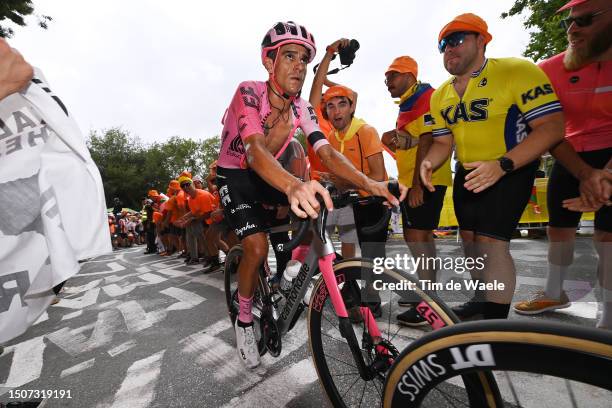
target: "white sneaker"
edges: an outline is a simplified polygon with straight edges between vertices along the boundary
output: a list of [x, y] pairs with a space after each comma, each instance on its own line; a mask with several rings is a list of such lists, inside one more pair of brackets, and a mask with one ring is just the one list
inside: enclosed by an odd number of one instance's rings
[[253, 324], [246, 327], [240, 327], [238, 324], [238, 319], [236, 319], [235, 328], [237, 347], [238, 354], [241, 361], [249, 368], [254, 368], [258, 366], [260, 362], [260, 357], [255, 337]]

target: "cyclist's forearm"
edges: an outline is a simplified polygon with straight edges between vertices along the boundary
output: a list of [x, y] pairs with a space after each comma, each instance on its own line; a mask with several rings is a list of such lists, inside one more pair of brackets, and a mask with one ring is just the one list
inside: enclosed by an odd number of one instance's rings
[[420, 136], [418, 145], [417, 150], [415, 164], [415, 170], [413, 176], [412, 186], [417, 186], [421, 184], [420, 174], [419, 170], [422, 162], [425, 157], [430, 149], [433, 143], [433, 138], [431, 133], [427, 133]]
[[[257, 141], [254, 141], [246, 144], [247, 150], [246, 154], [249, 167], [253, 170], [267, 183], [276, 189], [287, 194], [291, 187], [300, 182], [299, 180], [284, 169], [280, 164], [272, 155], [263, 144]], [[251, 139], [250, 136], [247, 140]]]
[[551, 155], [576, 178], [579, 179], [579, 175], [587, 171], [590, 167], [587, 163], [583, 161], [568, 142], [565, 140], [550, 150]]
[[452, 143], [453, 139], [451, 135], [447, 136], [440, 136], [433, 138], [433, 140], [430, 148], [423, 160], [427, 160], [431, 162], [432, 168], [434, 171], [438, 168], [448, 159], [451, 154], [452, 150]]

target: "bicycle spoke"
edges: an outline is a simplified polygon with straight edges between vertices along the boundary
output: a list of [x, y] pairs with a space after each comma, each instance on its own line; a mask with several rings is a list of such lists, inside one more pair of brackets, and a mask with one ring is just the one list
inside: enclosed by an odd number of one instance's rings
[[574, 392], [573, 391], [571, 384], [571, 383], [569, 380], [565, 379], [565, 383], [566, 387], [568, 390], [569, 396], [572, 403], [572, 407], [574, 408], [578, 407]]
[[367, 382], [364, 381], [364, 386], [362, 391], [360, 400], [359, 405], [360, 408], [362, 403], [363, 402], [363, 398], [365, 393], [365, 390], [367, 386]]
[[333, 374], [333, 376], [338, 377], [352, 375], [359, 374], [358, 370], [357, 372], [345, 373], [337, 374]]
[[339, 339], [326, 333], [321, 333], [321, 335], [329, 338], [335, 341], [340, 343], [347, 344], [346, 341], [342, 340]]
[[505, 370], [504, 374], [508, 383], [511, 392], [515, 401], [516, 405], [520, 408], [522, 407], [518, 398], [518, 395], [508, 372], [506, 371]]
[[436, 390], [447, 402], [453, 406], [457, 406], [456, 405], [452, 403], [451, 399], [456, 401], [460, 403], [462, 405], [467, 407], [471, 406], [467, 403], [459, 399], [458, 398], [443, 391], [437, 387], [433, 389]]
[[359, 375], [356, 379], [346, 391], [346, 392], [341, 395], [342, 398], [344, 398], [344, 397], [357, 382], [361, 378]]
[[345, 364], [349, 366], [354, 368], [358, 368], [357, 366], [351, 365], [351, 364], [344, 361], [340, 359], [334, 357], [325, 353], [324, 356], [332, 358], [332, 359]]

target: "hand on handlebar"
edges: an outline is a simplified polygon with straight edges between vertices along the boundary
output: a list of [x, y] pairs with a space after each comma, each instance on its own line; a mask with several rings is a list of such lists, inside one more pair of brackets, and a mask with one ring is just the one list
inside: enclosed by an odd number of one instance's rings
[[333, 205], [331, 197], [328, 191], [319, 183], [316, 181], [312, 180], [307, 182], [299, 182], [290, 187], [287, 193], [288, 200], [292, 210], [298, 217], [305, 218], [309, 216], [313, 219], [317, 217], [320, 210], [320, 206], [316, 196], [317, 193], [322, 197], [326, 207], [329, 210], [333, 210]]

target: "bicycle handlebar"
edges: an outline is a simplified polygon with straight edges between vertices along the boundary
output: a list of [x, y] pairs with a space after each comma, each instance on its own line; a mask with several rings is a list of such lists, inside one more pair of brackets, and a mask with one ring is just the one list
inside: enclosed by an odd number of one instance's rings
[[[357, 203], [363, 204], [367, 204], [376, 202], [381, 203], [386, 200], [382, 197], [375, 196], [361, 197], [356, 192], [350, 191], [339, 194], [333, 184], [329, 182], [323, 182], [321, 183], [331, 195], [334, 208], [340, 208]], [[303, 239], [310, 223], [310, 218], [299, 218], [291, 212], [291, 217], [299, 224], [292, 236], [291, 240], [285, 243], [277, 244], [277, 250], [283, 252], [291, 251], [297, 247]], [[318, 196], [321, 209], [315, 225], [315, 230], [320, 239], [325, 242], [325, 229], [328, 213], [322, 198]], [[379, 231], [387, 226], [391, 215], [391, 210], [385, 206], [385, 214], [373, 225], [361, 227], [364, 234], [371, 234]], [[395, 181], [389, 181], [388, 186], [389, 191], [398, 199], [400, 195], [399, 184]]]

